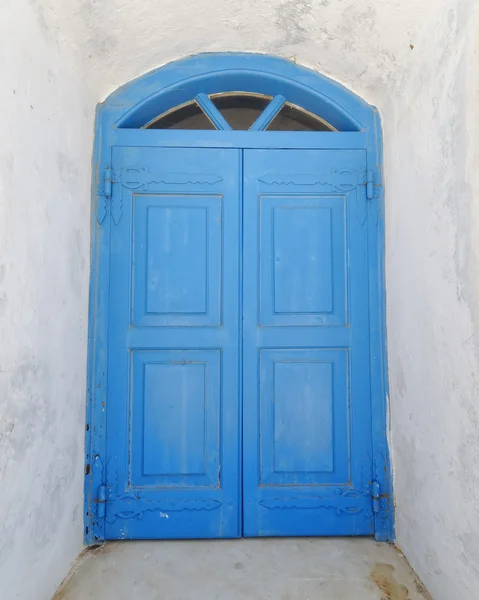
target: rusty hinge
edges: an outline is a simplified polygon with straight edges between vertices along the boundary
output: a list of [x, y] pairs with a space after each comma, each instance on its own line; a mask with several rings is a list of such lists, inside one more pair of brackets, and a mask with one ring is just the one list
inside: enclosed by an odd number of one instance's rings
[[380, 486], [378, 482], [374, 480], [371, 484], [371, 494], [373, 501], [373, 512], [375, 513], [379, 513], [379, 508], [380, 508], [379, 504], [380, 496]]

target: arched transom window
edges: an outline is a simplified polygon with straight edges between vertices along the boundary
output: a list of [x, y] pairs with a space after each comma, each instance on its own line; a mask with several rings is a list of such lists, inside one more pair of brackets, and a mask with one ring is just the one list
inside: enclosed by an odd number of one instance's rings
[[284, 96], [278, 95], [273, 97], [263, 94], [239, 91], [210, 94], [200, 93], [192, 100], [174, 107], [150, 120], [143, 128], [149, 129], [206, 130], [297, 131], [337, 131], [334, 127], [319, 116], [288, 101]]

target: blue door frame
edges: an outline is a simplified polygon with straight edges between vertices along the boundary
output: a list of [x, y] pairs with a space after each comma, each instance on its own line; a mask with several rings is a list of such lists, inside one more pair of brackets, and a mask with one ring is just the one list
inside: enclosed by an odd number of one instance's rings
[[[91, 269], [85, 483], [85, 544], [97, 544], [105, 539], [105, 478], [111, 466], [106, 458], [106, 420], [108, 385], [108, 339], [110, 275], [110, 232], [122, 212], [121, 200], [111, 196], [111, 182], [116, 179], [110, 168], [113, 148], [134, 146], [168, 148], [180, 147], [250, 149], [364, 150], [367, 162], [364, 180], [369, 200], [364, 222], [368, 235], [367, 249], [369, 265], [369, 318], [372, 452], [373, 476], [374, 536], [379, 541], [394, 540], [392, 486], [387, 438], [387, 380], [384, 269], [384, 196], [382, 182], [382, 137], [378, 111], [345, 88], [323, 76], [280, 58], [250, 54], [205, 54], [172, 63], [123, 86], [98, 107], [96, 116], [92, 192], [92, 262]], [[292, 102], [320, 116], [335, 128], [338, 132], [199, 131], [140, 129], [143, 125], [159, 114], [196, 96], [200, 92], [208, 94], [238, 90], [286, 97]]]

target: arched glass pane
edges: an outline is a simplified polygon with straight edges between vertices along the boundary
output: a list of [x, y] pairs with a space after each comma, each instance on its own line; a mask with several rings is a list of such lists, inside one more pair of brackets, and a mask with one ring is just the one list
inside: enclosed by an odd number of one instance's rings
[[280, 111], [266, 128], [267, 131], [336, 131], [333, 127], [312, 113], [290, 103], [286, 102]]
[[150, 129], [172, 129], [195, 130], [215, 130], [214, 126], [195, 101], [174, 108], [158, 117], [146, 125], [145, 128]]
[[[242, 92], [227, 92], [229, 93], [214, 94], [209, 97], [216, 108], [226, 120], [233, 130], [248, 130], [263, 112], [271, 101], [271, 96]], [[195, 100], [176, 107], [160, 115], [144, 127], [148, 129], [216, 130], [216, 128]], [[279, 112], [265, 129], [269, 131], [336, 131], [333, 127], [314, 114], [290, 103], [286, 102]]]
[[240, 92], [235, 92], [231, 93], [227, 93], [211, 95], [210, 97], [215, 106], [234, 130], [248, 130], [254, 122], [264, 110], [271, 100], [270, 96]]

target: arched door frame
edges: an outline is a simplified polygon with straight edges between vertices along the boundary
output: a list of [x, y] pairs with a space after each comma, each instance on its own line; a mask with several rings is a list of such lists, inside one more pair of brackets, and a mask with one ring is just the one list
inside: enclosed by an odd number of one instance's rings
[[[382, 134], [378, 111], [343, 86], [322, 75], [281, 58], [254, 54], [223, 53], [199, 55], [171, 63], [122, 86], [97, 107], [92, 182], [92, 255], [90, 294], [85, 485], [85, 543], [94, 545], [103, 539], [99, 517], [104, 509], [104, 499], [97, 494], [108, 466], [105, 459], [107, 388], [109, 265], [110, 213], [114, 220], [116, 207], [110, 206], [112, 183], [116, 179], [110, 168], [112, 146], [120, 146], [248, 148], [317, 149], [366, 149], [365, 181], [369, 201], [369, 214], [364, 226], [368, 228], [369, 267], [371, 395], [374, 479], [380, 489], [372, 489], [375, 518], [375, 538], [381, 541], [394, 539], [392, 485], [387, 436], [387, 377], [384, 270], [384, 196], [382, 182]], [[152, 119], [167, 110], [192, 99], [200, 92], [210, 94], [227, 91], [258, 92], [273, 96], [281, 93], [290, 101], [318, 115], [336, 128], [337, 132], [203, 131], [140, 129]]]

